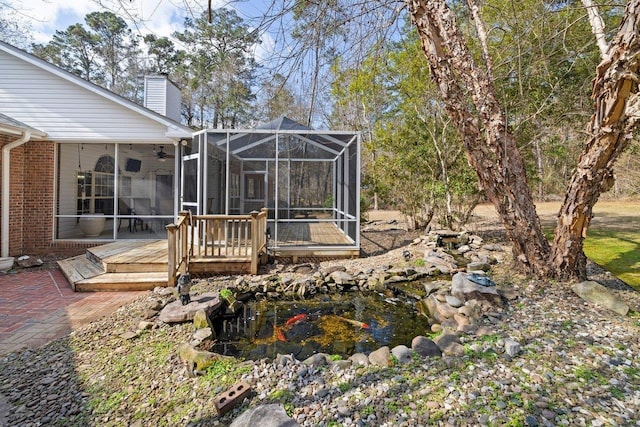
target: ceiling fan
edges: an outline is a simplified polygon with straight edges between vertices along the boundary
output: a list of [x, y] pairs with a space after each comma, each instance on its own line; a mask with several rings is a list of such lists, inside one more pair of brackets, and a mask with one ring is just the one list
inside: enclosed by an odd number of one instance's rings
[[156, 151], [154, 145], [154, 151], [157, 157], [160, 161], [164, 161], [167, 159], [173, 159], [175, 156], [171, 154], [166, 153], [164, 150], [164, 146], [159, 146], [160, 151]]

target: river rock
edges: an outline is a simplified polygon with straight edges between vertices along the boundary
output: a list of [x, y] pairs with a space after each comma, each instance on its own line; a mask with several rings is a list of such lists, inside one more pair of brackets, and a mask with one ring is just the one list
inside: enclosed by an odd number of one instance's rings
[[368, 358], [371, 365], [378, 366], [391, 366], [391, 360], [390, 356], [391, 356], [390, 350], [388, 346], [384, 346], [372, 352], [371, 352]]
[[338, 285], [351, 285], [355, 284], [355, 278], [350, 274], [346, 272], [342, 271], [335, 271], [329, 275], [330, 279], [335, 283]]
[[182, 305], [181, 301], [177, 300], [166, 305], [161, 312], [159, 316], [159, 320], [165, 323], [180, 323], [194, 320], [195, 315], [198, 310], [204, 310], [209, 317], [214, 311], [220, 307], [221, 302], [217, 293], [204, 293], [203, 295], [192, 296], [190, 304]]
[[255, 407], [246, 411], [238, 417], [232, 422], [231, 427], [253, 427], [257, 426], [264, 427], [299, 427], [299, 424], [287, 415], [282, 405], [276, 404], [269, 404]]
[[453, 356], [460, 357], [464, 355], [464, 347], [461, 345], [457, 336], [453, 334], [444, 334], [437, 337], [434, 341], [441, 350], [445, 356]]
[[328, 364], [328, 361], [326, 355], [322, 353], [316, 353], [309, 357], [303, 361], [304, 364], [309, 366], [313, 365], [314, 366], [324, 366]]
[[458, 298], [452, 295], [446, 295], [445, 298], [446, 303], [450, 305], [451, 307], [458, 308], [462, 306], [463, 305], [463, 301], [462, 301]]
[[411, 346], [412, 350], [418, 354], [423, 357], [441, 357], [442, 352], [438, 346], [430, 339], [426, 337], [422, 336], [416, 336], [412, 341]]
[[488, 272], [491, 268], [491, 267], [488, 262], [476, 261], [475, 262], [471, 262], [467, 264], [466, 268], [467, 272], [478, 271], [483, 271]]
[[369, 359], [365, 354], [361, 353], [355, 353], [349, 357], [349, 359], [352, 363], [353, 365], [358, 366], [369, 366], [370, 362], [369, 363]]
[[597, 282], [593, 281], [586, 281], [575, 284], [573, 287], [573, 291], [584, 300], [602, 306], [623, 316], [626, 316], [629, 311], [629, 306], [622, 300], [613, 294], [606, 288]]
[[407, 346], [403, 345], [398, 345], [391, 350], [391, 352], [396, 358], [400, 364], [406, 364], [412, 362], [412, 351]]
[[44, 263], [43, 262], [40, 258], [31, 257], [25, 255], [25, 256], [18, 257], [16, 261], [19, 266], [23, 268], [29, 268], [33, 267], [40, 266]]

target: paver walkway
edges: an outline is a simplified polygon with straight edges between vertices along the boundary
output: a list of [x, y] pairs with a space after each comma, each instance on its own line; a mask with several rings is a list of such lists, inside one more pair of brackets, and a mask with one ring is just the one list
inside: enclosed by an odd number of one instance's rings
[[24, 348], [35, 348], [66, 335], [74, 329], [111, 313], [121, 306], [134, 299], [146, 291], [130, 292], [105, 292], [75, 293], [60, 270], [39, 270], [35, 271], [0, 275], [0, 356]]

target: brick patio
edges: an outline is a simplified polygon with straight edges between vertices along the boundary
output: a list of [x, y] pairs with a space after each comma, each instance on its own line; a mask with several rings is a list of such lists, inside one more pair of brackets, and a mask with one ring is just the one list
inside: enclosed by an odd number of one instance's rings
[[0, 275], [0, 356], [24, 348], [35, 348], [66, 335], [74, 329], [111, 313], [121, 306], [146, 292], [105, 292], [75, 293], [60, 270], [39, 270], [37, 271]]

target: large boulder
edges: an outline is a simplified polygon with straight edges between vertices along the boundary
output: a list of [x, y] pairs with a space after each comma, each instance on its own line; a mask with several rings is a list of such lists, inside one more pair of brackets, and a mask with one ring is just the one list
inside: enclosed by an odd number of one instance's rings
[[597, 282], [593, 281], [584, 281], [574, 285], [573, 289], [576, 294], [588, 302], [596, 304], [613, 311], [623, 316], [626, 316], [630, 308], [625, 302], [610, 292], [608, 289]]
[[161, 312], [159, 316], [159, 320], [165, 323], [180, 323], [192, 321], [199, 310], [204, 310], [207, 316], [210, 316], [220, 307], [221, 303], [218, 293], [206, 293], [201, 295], [193, 296], [190, 303], [186, 305], [182, 305], [181, 301], [177, 300], [166, 305]]
[[282, 405], [276, 404], [269, 404], [255, 407], [246, 411], [238, 417], [232, 422], [231, 427], [253, 427], [257, 426], [264, 427], [299, 427], [298, 423], [287, 415]]
[[[468, 273], [458, 272], [452, 278], [452, 285], [451, 294], [462, 301], [476, 300], [485, 306], [502, 307], [502, 300], [495, 286], [484, 286], [471, 280], [474, 276], [466, 274]], [[489, 280], [485, 283], [491, 283]]]

